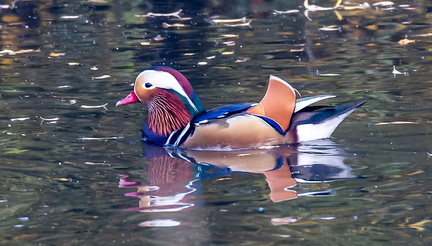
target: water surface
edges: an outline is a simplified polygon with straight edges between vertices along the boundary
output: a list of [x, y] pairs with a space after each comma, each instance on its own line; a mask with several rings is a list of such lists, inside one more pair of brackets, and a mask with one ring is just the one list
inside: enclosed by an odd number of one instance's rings
[[[0, 8], [0, 112], [0, 214], [0, 245], [13, 245], [263, 245], [427, 245], [431, 240], [430, 186], [432, 97], [431, 82], [431, 4], [427, 1], [397, 1], [393, 3], [352, 1], [336, 10], [306, 9], [301, 1], [99, 1], [17, 1], [14, 6]], [[153, 65], [170, 65], [186, 75], [208, 108], [230, 103], [258, 101], [262, 97], [269, 73], [286, 79], [305, 96], [331, 93], [338, 97], [327, 101], [331, 105], [364, 98], [369, 101], [343, 122], [330, 139], [260, 151], [225, 153], [178, 153], [141, 142], [139, 130], [146, 114], [146, 106], [138, 104], [115, 108], [114, 103], [129, 93], [135, 76], [142, 70]], [[312, 1], [308, 3], [331, 8], [335, 2]], [[222, 23], [217, 21], [244, 18], [236, 22]], [[148, 13], [162, 13], [166, 16], [156, 16]]]

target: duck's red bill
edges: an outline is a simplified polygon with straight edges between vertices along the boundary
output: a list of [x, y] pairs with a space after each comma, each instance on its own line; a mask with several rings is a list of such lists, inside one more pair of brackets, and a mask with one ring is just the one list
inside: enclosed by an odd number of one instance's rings
[[135, 91], [131, 91], [128, 96], [127, 96], [123, 99], [119, 101], [116, 103], [116, 107], [119, 106], [132, 103], [140, 102], [135, 93], [133, 92]]

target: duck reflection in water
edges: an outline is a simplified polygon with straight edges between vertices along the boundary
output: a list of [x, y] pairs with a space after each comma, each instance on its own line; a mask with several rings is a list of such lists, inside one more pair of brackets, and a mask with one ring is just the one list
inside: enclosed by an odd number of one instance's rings
[[247, 175], [254, 173], [259, 173], [264, 175], [270, 189], [269, 197], [274, 203], [293, 199], [304, 196], [331, 196], [335, 193], [330, 189], [322, 189], [314, 191], [302, 192], [292, 189], [299, 183], [317, 183], [328, 182], [339, 179], [355, 178], [350, 167], [344, 163], [345, 156], [342, 150], [329, 139], [307, 142], [298, 145], [277, 147], [265, 149], [257, 149], [226, 151], [210, 151], [183, 149], [178, 148], [170, 149], [144, 142], [144, 155], [148, 162], [148, 183], [130, 181], [128, 176], [121, 176], [120, 183], [120, 188], [137, 188], [136, 192], [127, 193], [124, 195], [140, 198], [139, 207], [131, 209], [143, 212], [169, 212], [181, 210], [200, 205], [196, 203], [196, 197], [202, 189], [201, 182], [207, 179], [218, 179], [229, 178], [230, 173], [243, 173]]

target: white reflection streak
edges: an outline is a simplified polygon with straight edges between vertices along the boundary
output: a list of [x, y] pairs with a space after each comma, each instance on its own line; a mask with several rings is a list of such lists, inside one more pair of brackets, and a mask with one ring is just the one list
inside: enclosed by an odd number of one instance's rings
[[169, 13], [154, 13], [150, 12], [144, 15], [134, 15], [137, 17], [175, 17], [180, 18], [180, 14], [182, 11], [182, 9], [179, 10], [175, 12]]
[[181, 223], [177, 221], [169, 219], [156, 219], [154, 220], [141, 222], [139, 225], [139, 226], [146, 227], [168, 227], [179, 226]]
[[[191, 207], [195, 206], [194, 205], [193, 203], [189, 203], [179, 202], [182, 200], [188, 195], [194, 193], [197, 189], [192, 186], [195, 181], [199, 181], [196, 179], [191, 181], [184, 187], [190, 190], [188, 192], [180, 193], [170, 196], [158, 197], [160, 196], [146, 196], [140, 199], [145, 202], [145, 198], [149, 198], [148, 205], [145, 207], [141, 207], [144, 208], [148, 208], [148, 209], [140, 211], [141, 212], [176, 212]], [[179, 206], [181, 207], [169, 208], [160, 208], [162, 209], [154, 208], [150, 208], [153, 207], [158, 207], [160, 206]]]

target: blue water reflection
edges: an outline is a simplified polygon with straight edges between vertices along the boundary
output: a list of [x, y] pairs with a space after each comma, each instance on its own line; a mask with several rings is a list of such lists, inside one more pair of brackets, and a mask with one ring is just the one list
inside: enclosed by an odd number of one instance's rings
[[290, 146], [282, 146], [264, 149], [256, 149], [225, 151], [210, 151], [173, 148], [164, 148], [144, 141], [144, 157], [148, 160], [148, 167], [146, 172], [148, 176], [148, 182], [132, 181], [128, 175], [121, 175], [119, 188], [136, 189], [136, 191], [124, 193], [127, 196], [139, 198], [138, 207], [127, 209], [132, 211], [147, 212], [175, 212], [197, 206], [202, 206], [202, 201], [196, 201], [197, 194], [207, 188], [202, 186], [203, 180], [210, 179], [217, 180], [230, 179], [231, 173], [241, 173], [246, 180], [251, 173], [261, 174], [265, 180], [269, 189], [268, 198], [274, 202], [286, 201], [302, 197], [326, 197], [336, 195], [332, 188], [317, 190], [300, 191], [295, 189], [298, 183], [318, 183], [329, 182], [340, 179], [348, 179], [357, 178], [350, 167], [344, 163], [345, 155], [341, 149], [335, 143], [327, 139]]

